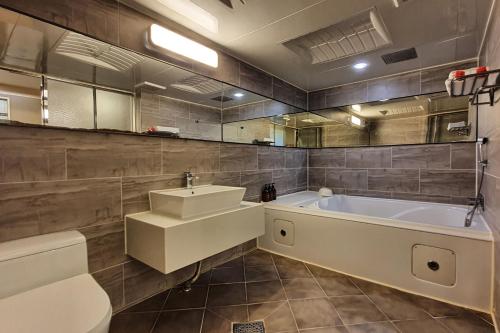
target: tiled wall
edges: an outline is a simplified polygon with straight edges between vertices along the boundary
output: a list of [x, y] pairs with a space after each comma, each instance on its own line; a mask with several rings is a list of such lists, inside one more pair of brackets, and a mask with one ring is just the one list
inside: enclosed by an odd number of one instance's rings
[[[497, 102], [492, 108], [488, 105], [482, 106], [479, 111], [479, 135], [483, 137], [488, 137], [490, 141], [485, 147], [486, 153], [486, 157], [489, 162], [486, 171], [483, 190], [482, 192], [485, 197], [485, 217], [493, 232], [495, 244], [495, 257], [494, 268], [495, 272], [494, 289], [494, 314], [497, 324], [500, 323], [500, 313], [499, 309], [500, 305], [500, 102]], [[489, 66], [492, 69], [500, 69], [500, 3], [496, 0], [485, 42], [480, 57], [480, 64]], [[497, 101], [500, 95], [500, 91], [496, 91], [496, 96]]]
[[[213, 42], [168, 19], [159, 16], [142, 8], [134, 9], [116, 0], [91, 0], [81, 1], [59, 0], [38, 1], [28, 0], [0, 0], [1, 6], [35, 17], [119, 46], [172, 63], [184, 68], [240, 87], [265, 96], [270, 97], [303, 109], [307, 109], [307, 94], [304, 90], [300, 89], [231, 56], [221, 50], [219, 46]], [[183, 35], [215, 49], [219, 50], [219, 67], [215, 69], [196, 62], [178, 58], [173, 54], [167, 55], [166, 53], [154, 51], [145, 46], [144, 35], [152, 23], [157, 23]]]
[[229, 122], [240, 121], [254, 119], [258, 118], [275, 116], [285, 114], [304, 112], [304, 110], [293, 107], [273, 100], [266, 100], [225, 109], [222, 112], [222, 119], [224, 123]]
[[475, 182], [475, 143], [456, 143], [454, 144], [442, 144], [386, 147], [360, 148], [337, 148], [315, 149], [309, 150], [309, 189], [314, 190], [325, 186], [333, 189], [336, 193], [389, 198], [428, 201], [448, 203], [464, 203], [468, 197], [474, 196]]
[[[287, 193], [305, 189], [307, 180], [307, 150], [276, 148], [130, 135], [110, 134], [54, 129], [0, 126], [0, 228], [0, 242], [46, 233], [74, 229], [81, 231], [87, 238], [90, 271], [109, 294], [115, 311], [185, 280], [193, 273], [193, 266], [166, 276], [124, 255], [124, 235], [123, 214], [149, 210], [148, 190], [180, 187], [184, 185], [183, 172], [189, 169], [199, 178], [198, 184], [212, 183], [247, 187], [246, 200], [258, 200], [263, 183], [275, 182], [279, 193]], [[207, 261], [204, 268], [239, 255], [256, 244], [251, 242], [232, 249]]]
[[141, 131], [145, 131], [152, 126], [163, 126], [180, 128], [181, 137], [185, 138], [221, 141], [221, 110], [218, 108], [212, 108], [200, 105], [166, 97], [145, 91], [141, 91], [137, 96], [138, 104], [140, 113]]
[[469, 68], [477, 65], [477, 62], [471, 62], [467, 62], [419, 70], [412, 72], [394, 75], [392, 76], [349, 84], [316, 91], [309, 92], [309, 110], [316, 110], [333, 107], [377, 101], [384, 99], [397, 98], [438, 92], [445, 91], [444, 82], [450, 71], [456, 69]]

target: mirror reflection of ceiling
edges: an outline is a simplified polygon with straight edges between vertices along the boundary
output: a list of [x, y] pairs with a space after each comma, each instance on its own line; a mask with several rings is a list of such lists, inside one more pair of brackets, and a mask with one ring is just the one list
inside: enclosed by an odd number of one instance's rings
[[165, 63], [94, 39], [5, 9], [0, 8], [0, 45], [1, 51], [0, 66], [82, 82], [133, 92], [139, 89], [165, 96], [215, 108], [229, 107], [261, 101], [266, 98]]
[[[248, 0], [243, 2], [232, 0], [232, 10], [218, 0], [188, 0], [213, 16], [218, 25], [217, 29], [202, 27], [200, 21], [172, 9], [168, 4], [178, 2], [174, 0], [122, 0], [126, 3], [144, 6], [216, 42], [238, 57], [306, 90], [313, 90], [397, 73], [477, 57], [493, 0], [351, 0], [347, 1], [325, 0]], [[387, 65], [381, 60], [381, 55], [415, 47], [418, 58]], [[352, 65], [360, 62], [368, 63], [368, 67], [360, 71], [353, 70]], [[302, 48], [304, 52], [298, 52], [294, 47]], [[365, 14], [375, 8], [374, 14]]]
[[436, 93], [432, 94], [415, 96], [384, 101], [378, 101], [333, 108], [316, 111], [313, 112], [330, 120], [342, 123], [349, 121], [348, 115], [352, 114], [366, 121], [373, 120], [393, 119], [426, 116], [437, 114], [464, 111], [468, 111], [469, 107], [468, 96], [452, 98], [445, 93]]
[[363, 118], [367, 119], [398, 118], [421, 116], [433, 114], [437, 112], [446, 112], [468, 110], [468, 96], [455, 98], [451, 98], [445, 93], [439, 93], [437, 94], [416, 96], [387, 101], [380, 101], [369, 103], [361, 104], [345, 107], [343, 109]]

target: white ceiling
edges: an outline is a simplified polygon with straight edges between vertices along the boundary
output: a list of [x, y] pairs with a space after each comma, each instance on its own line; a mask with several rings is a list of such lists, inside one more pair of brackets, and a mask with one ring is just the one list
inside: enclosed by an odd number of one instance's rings
[[[477, 57], [485, 27], [492, 0], [408, 0], [396, 8], [392, 0], [245, 0], [246, 4], [242, 4], [239, 0], [232, 0], [234, 9], [230, 9], [217, 0], [190, 0], [218, 18], [219, 32], [215, 33], [206, 30], [190, 19], [175, 12], [161, 4], [160, 0], [127, 0], [123, 2], [135, 2], [175, 21], [221, 45], [233, 55], [306, 90], [312, 90], [396, 73], [431, 66]], [[310, 65], [281, 43], [328, 26], [346, 19], [373, 6], [378, 9], [394, 44], [379, 50], [326, 63]], [[386, 65], [379, 56], [409, 47], [415, 47], [419, 58], [395, 64]], [[369, 67], [361, 71], [352, 70], [352, 64], [362, 61], [369, 63]]]

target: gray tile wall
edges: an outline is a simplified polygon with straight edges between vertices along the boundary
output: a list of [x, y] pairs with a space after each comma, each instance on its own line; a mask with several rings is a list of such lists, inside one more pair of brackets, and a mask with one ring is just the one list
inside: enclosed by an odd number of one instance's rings
[[363, 103], [386, 99], [404, 97], [445, 91], [445, 87], [444, 82], [451, 70], [458, 69], [469, 68], [477, 65], [477, 62], [469, 62], [447, 65], [406, 73], [344, 85], [316, 91], [309, 92], [309, 110], [317, 110], [325, 108]]
[[[240, 87], [265, 96], [279, 100], [305, 110], [307, 106], [307, 92], [258, 69], [223, 52], [217, 44], [170, 20], [143, 8], [132, 8], [116, 0], [93, 0], [81, 1], [59, 0], [42, 1], [20, 0], [0, 0], [0, 6], [26, 14], [128, 49], [170, 62], [184, 68]], [[146, 47], [144, 41], [144, 34], [152, 23], [157, 23], [196, 41], [218, 50], [219, 56], [219, 66], [215, 69], [175, 55], [157, 52]]]
[[[275, 181], [279, 194], [289, 193], [305, 189], [307, 185], [307, 150], [264, 147], [178, 139], [72, 131], [71, 130], [0, 126], [0, 242], [41, 234], [65, 230], [79, 230], [87, 237], [89, 270], [109, 294], [116, 312], [138, 301], [184, 281], [194, 272], [192, 266], [166, 276], [124, 255], [124, 235], [123, 218], [125, 214], [149, 210], [148, 191], [158, 189], [184, 187], [183, 172], [189, 169], [198, 177], [198, 184], [216, 184], [248, 187], [244, 199], [258, 201], [263, 184]], [[234, 257], [255, 246], [255, 241], [234, 248], [205, 262], [205, 269]]]
[[[490, 141], [485, 148], [489, 163], [487, 168], [482, 192], [485, 197], [485, 217], [493, 233], [495, 246], [494, 277], [493, 314], [497, 323], [500, 323], [500, 314], [499, 310], [500, 304], [500, 104], [498, 101], [492, 108], [488, 105], [481, 106], [479, 113], [479, 135], [483, 137], [488, 137]], [[487, 34], [480, 58], [480, 64], [489, 66], [492, 69], [500, 69], [500, 3], [497, 1], [491, 17], [492, 20], [488, 29]], [[497, 90], [495, 98], [498, 100], [499, 93]]]
[[453, 143], [451, 144], [441, 144], [406, 146], [359, 148], [338, 148], [310, 149], [308, 161], [308, 185], [310, 190], [317, 190], [321, 187], [328, 187], [333, 189], [335, 193], [401, 199], [451, 203], [465, 203], [468, 197], [474, 196], [475, 184], [475, 143]]

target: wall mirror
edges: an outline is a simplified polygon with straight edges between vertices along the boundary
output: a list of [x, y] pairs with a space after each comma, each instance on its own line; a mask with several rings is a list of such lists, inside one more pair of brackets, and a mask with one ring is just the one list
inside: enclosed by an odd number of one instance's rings
[[[0, 57], [0, 120], [4, 123], [18, 123], [79, 129], [108, 130], [197, 139], [219, 141], [223, 139], [223, 119], [245, 120], [301, 110], [287, 105], [146, 56], [141, 55], [94, 39], [5, 9], [0, 9], [0, 46], [2, 50]], [[228, 141], [250, 143], [254, 140], [244, 140], [237, 134], [228, 136]]]
[[[312, 132], [316, 131], [316, 137], [322, 138], [316, 141], [317, 147], [367, 146], [437, 143], [468, 141], [475, 141], [476, 135], [477, 114], [475, 108], [469, 106], [468, 97], [450, 97], [445, 93], [430, 94], [361, 104], [351, 105], [337, 108], [315, 111], [315, 113], [329, 119], [331, 122], [310, 126], [307, 131]], [[316, 143], [305, 140], [308, 146], [314, 145]]]
[[477, 117], [474, 109], [470, 109], [467, 98], [451, 98], [442, 93], [366, 103], [309, 112], [171, 65], [5, 9], [0, 10], [0, 123], [22, 123], [78, 129], [103, 130], [251, 144], [309, 148], [367, 146], [475, 141]]

